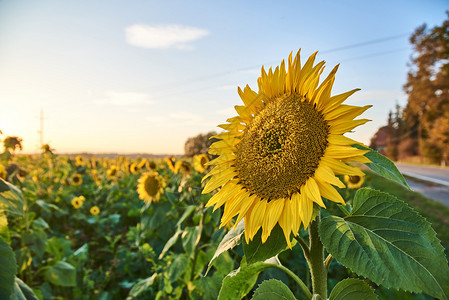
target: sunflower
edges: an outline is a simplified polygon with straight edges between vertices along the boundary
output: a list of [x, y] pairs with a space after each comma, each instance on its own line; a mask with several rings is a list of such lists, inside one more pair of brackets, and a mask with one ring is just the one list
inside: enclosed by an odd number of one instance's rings
[[100, 209], [96, 206], [94, 206], [90, 208], [90, 213], [93, 215], [98, 215], [100, 213]]
[[81, 176], [80, 174], [76, 174], [72, 176], [71, 180], [73, 184], [78, 186], [82, 184], [83, 181]]
[[143, 158], [138, 165], [138, 168], [141, 169], [145, 167], [147, 163], [148, 162], [146, 158]]
[[177, 174], [180, 172], [184, 175], [188, 175], [192, 173], [192, 166], [187, 161], [183, 160], [180, 160], [176, 162], [174, 168], [174, 173]]
[[75, 157], [75, 165], [78, 166], [83, 166], [85, 162], [84, 163], [84, 158], [81, 156], [79, 155]]
[[162, 177], [155, 171], [151, 171], [143, 174], [138, 180], [137, 191], [141, 200], [144, 200], [145, 203], [158, 202], [161, 195], [165, 186], [165, 183]]
[[204, 179], [211, 177], [203, 189], [203, 193], [208, 193], [217, 188], [222, 187], [208, 202], [207, 206], [215, 205], [215, 209], [224, 205], [224, 211], [221, 221], [221, 226], [226, 225], [234, 216], [238, 215], [235, 225], [243, 218], [245, 223], [245, 238], [248, 243], [262, 227], [262, 242], [265, 242], [276, 224], [280, 225], [290, 247], [290, 233], [297, 235], [302, 223], [306, 230], [312, 219], [314, 204], [325, 207], [322, 197], [335, 202], [344, 204], [344, 200], [332, 185], [344, 188], [344, 184], [334, 175], [364, 175], [359, 169], [345, 164], [346, 161], [370, 162], [364, 155], [367, 151], [357, 149], [351, 146], [358, 143], [343, 134], [370, 120], [364, 119], [353, 120], [371, 106], [360, 107], [341, 104], [358, 89], [331, 97], [331, 91], [338, 65], [333, 69], [325, 80], [318, 86], [320, 77], [324, 67], [324, 61], [314, 65], [316, 53], [311, 56], [301, 69], [299, 50], [295, 58], [290, 53], [287, 72], [284, 61], [273, 71], [270, 67], [268, 74], [262, 66], [261, 76], [258, 80], [259, 92], [254, 92], [248, 85], [242, 90], [238, 87], [238, 92], [245, 105], [235, 106], [238, 116], [228, 119], [226, 124], [218, 126], [226, 131], [214, 137], [220, 140], [211, 145], [209, 153], [218, 157], [207, 164], [216, 166]]
[[112, 165], [107, 171], [107, 177], [112, 178], [113, 178], [117, 177], [118, 173], [118, 168], [114, 165]]
[[147, 161], [146, 166], [147, 169], [150, 170], [155, 170], [157, 169], [157, 165], [155, 161], [153, 160], [149, 160], [151, 161]]
[[0, 178], [7, 180], [6, 179], [6, 175], [7, 175], [5, 167], [1, 164], [0, 165]]
[[136, 163], [132, 163], [129, 167], [130, 172], [133, 174], [137, 174], [139, 169], [138, 165]]
[[175, 166], [175, 158], [173, 157], [165, 157], [164, 160], [170, 170], [173, 172], [175, 171], [174, 164]]
[[346, 175], [345, 174], [344, 179], [347, 184], [347, 187], [350, 189], [356, 189], [360, 188], [363, 184], [364, 182], [364, 176], [354, 175]]
[[205, 154], [200, 154], [194, 156], [193, 166], [196, 171], [200, 173], [204, 172], [207, 168], [206, 163], [210, 162], [209, 161], [209, 159], [207, 155]]
[[76, 209], [77, 209], [81, 208], [85, 200], [85, 197], [84, 196], [80, 196], [78, 197], [74, 197], [71, 202], [72, 206]]

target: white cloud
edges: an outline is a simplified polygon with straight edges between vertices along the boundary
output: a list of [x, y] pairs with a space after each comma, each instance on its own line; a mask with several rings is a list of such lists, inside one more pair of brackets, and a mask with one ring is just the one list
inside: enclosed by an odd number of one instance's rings
[[198, 28], [172, 24], [173, 25], [166, 25], [150, 26], [142, 24], [136, 24], [126, 28], [125, 30], [127, 42], [132, 45], [145, 48], [163, 48], [192, 49], [192, 46], [187, 44], [188, 43], [199, 39], [209, 34], [210, 33], [206, 30]]
[[94, 104], [105, 104], [119, 106], [127, 106], [141, 104], [149, 104], [153, 103], [153, 102], [148, 94], [144, 93], [129, 92], [107, 91], [104, 97], [93, 100]]

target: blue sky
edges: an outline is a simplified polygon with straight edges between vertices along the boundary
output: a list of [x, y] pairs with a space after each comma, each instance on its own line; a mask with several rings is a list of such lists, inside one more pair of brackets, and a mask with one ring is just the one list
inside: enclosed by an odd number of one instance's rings
[[0, 129], [7, 135], [18, 135], [24, 139], [25, 152], [37, 151], [39, 144], [39, 114], [42, 107], [46, 118], [44, 124], [44, 140], [60, 153], [71, 152], [167, 153], [182, 154], [185, 140], [189, 137], [219, 129], [215, 127], [234, 115], [233, 106], [242, 104], [236, 88], [248, 84], [255, 90], [261, 66], [275, 66], [301, 47], [302, 59], [319, 49], [318, 59], [327, 61], [325, 75], [337, 64], [341, 63], [334, 86], [334, 94], [357, 88], [363, 89], [347, 100], [347, 104], [374, 105], [363, 117], [374, 120], [348, 135], [367, 144], [378, 127], [385, 124], [388, 112], [397, 102], [403, 106], [407, 101], [401, 87], [405, 83], [411, 47], [407, 40], [415, 28], [424, 23], [431, 27], [441, 24], [449, 7], [446, 1], [189, 1], [28, 1], [0, 0]]

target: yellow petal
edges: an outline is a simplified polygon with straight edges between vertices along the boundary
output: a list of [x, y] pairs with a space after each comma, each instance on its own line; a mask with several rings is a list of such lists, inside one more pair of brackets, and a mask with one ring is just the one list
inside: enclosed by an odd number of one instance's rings
[[360, 119], [358, 120], [354, 120], [343, 122], [339, 124], [331, 126], [329, 130], [330, 133], [333, 134], [342, 134], [350, 131], [356, 127], [366, 123], [367, 122], [371, 120], [365, 119]]
[[331, 168], [325, 165], [325, 163], [320, 163], [320, 165], [315, 172], [315, 177], [319, 180], [323, 182], [327, 182], [340, 188], [344, 188], [345, 187], [344, 183], [339, 180], [335, 175]]
[[304, 186], [306, 194], [307, 194], [308, 198], [322, 207], [325, 208], [325, 205], [322, 200], [321, 196], [320, 191], [316, 182], [312, 176], [311, 178], [309, 178]]
[[357, 91], [361, 90], [359, 89], [355, 89], [350, 91], [331, 97], [329, 103], [323, 110], [323, 114], [325, 114], [330, 111], [331, 111], [337, 107], [346, 100], [346, 99]]
[[208, 193], [219, 187], [223, 185], [228, 181], [230, 181], [233, 177], [237, 175], [237, 174], [234, 168], [229, 168], [229, 169], [222, 172], [212, 177], [207, 183], [204, 188], [202, 192], [204, 194]]
[[284, 205], [284, 199], [276, 199], [278, 200], [273, 200], [268, 203], [267, 206], [265, 220], [267, 220], [263, 223], [262, 242], [263, 243], [266, 241], [272, 230], [277, 223], [283, 211]]
[[345, 204], [345, 202], [341, 195], [338, 192], [338, 191], [329, 184], [324, 182], [322, 182], [319, 180], [317, 180], [317, 183], [320, 190], [322, 196], [327, 199], [337, 203]]
[[355, 175], [362, 176], [365, 174], [357, 168], [346, 165], [345, 163], [335, 159], [326, 157], [324, 157], [320, 160], [324, 163], [331, 168], [336, 175]]

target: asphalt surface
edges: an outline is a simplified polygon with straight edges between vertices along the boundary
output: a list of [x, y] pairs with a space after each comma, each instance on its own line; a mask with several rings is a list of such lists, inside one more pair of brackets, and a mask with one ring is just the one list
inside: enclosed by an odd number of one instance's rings
[[425, 166], [421, 166], [397, 163], [396, 165], [403, 175], [404, 174], [407, 182], [412, 190], [419, 192], [425, 196], [432, 199], [443, 203], [449, 207], [449, 168], [445, 168]]

